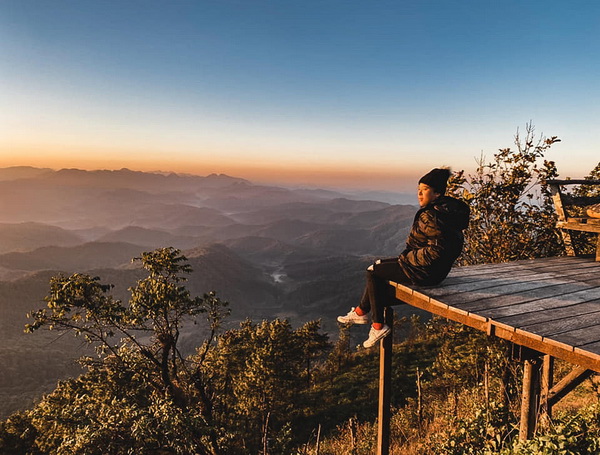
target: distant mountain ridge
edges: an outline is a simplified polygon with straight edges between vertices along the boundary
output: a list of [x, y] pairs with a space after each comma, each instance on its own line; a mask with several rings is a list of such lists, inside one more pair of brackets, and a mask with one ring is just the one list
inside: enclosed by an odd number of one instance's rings
[[187, 190], [198, 187], [209, 188], [218, 188], [236, 183], [249, 183], [247, 180], [228, 176], [224, 174], [211, 174], [205, 177], [172, 173], [158, 173], [135, 171], [125, 168], [118, 170], [95, 170], [91, 171], [75, 169], [62, 169], [57, 171], [40, 173], [39, 177], [46, 180], [59, 182], [63, 185], [74, 186], [81, 186], [103, 188], [125, 188], [149, 191], [168, 187], [172, 190]]
[[46, 173], [50, 173], [55, 172], [51, 169], [47, 168], [39, 168], [28, 166], [15, 166], [11, 167], [5, 168], [0, 168], [0, 181], [11, 180], [15, 180], [24, 178], [28, 178], [39, 177]]
[[87, 171], [72, 169], [53, 171], [31, 168], [0, 168], [0, 222], [11, 223], [27, 221], [57, 225], [71, 229], [122, 223], [124, 226], [123, 211], [126, 215], [133, 209], [151, 211], [158, 204], [187, 206], [189, 211], [201, 208], [206, 211], [210, 209], [221, 211], [225, 217], [229, 211], [247, 210], [289, 202], [312, 202], [322, 200], [317, 194], [252, 184], [246, 180], [219, 174], [212, 174], [206, 177], [169, 174], [148, 173], [123, 169], [116, 171]]

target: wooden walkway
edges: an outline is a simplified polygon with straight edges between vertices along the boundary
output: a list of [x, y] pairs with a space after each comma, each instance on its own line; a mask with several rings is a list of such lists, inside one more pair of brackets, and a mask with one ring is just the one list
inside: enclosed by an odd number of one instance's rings
[[437, 287], [408, 286], [392, 283], [396, 288], [396, 299], [435, 314], [465, 324], [493, 335], [600, 373], [600, 263], [588, 258], [566, 256], [513, 262], [509, 263], [480, 265], [454, 268], [447, 279]]

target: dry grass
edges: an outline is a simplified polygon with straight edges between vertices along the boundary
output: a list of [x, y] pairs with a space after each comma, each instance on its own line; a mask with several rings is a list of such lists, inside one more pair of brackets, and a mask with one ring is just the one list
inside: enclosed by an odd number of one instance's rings
[[[427, 405], [422, 422], [418, 420], [416, 403], [412, 400], [403, 408], [394, 410], [391, 423], [390, 454], [395, 455], [421, 455], [427, 452], [428, 443], [434, 440], [444, 440], [456, 431], [457, 419], [472, 419], [477, 411], [485, 407], [485, 397], [482, 388], [476, 388], [463, 391], [457, 396], [450, 396]], [[375, 423], [358, 423], [352, 428], [351, 422], [347, 422], [338, 428], [334, 435], [321, 442], [319, 455], [369, 455], [375, 452], [377, 441], [377, 428]], [[554, 407], [554, 413], [576, 413], [579, 409], [600, 401], [600, 376], [594, 376], [579, 386]], [[511, 410], [518, 418], [519, 403], [512, 403]], [[307, 448], [306, 454], [314, 454], [316, 447]], [[516, 434], [516, 427], [512, 437]]]

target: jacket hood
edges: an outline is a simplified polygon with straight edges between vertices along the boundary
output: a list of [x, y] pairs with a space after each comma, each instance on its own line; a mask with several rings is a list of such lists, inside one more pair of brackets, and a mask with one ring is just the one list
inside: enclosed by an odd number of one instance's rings
[[467, 228], [469, 224], [470, 209], [468, 205], [464, 202], [455, 198], [447, 196], [441, 196], [431, 203], [432, 208], [437, 212], [445, 222], [455, 228], [462, 230]]

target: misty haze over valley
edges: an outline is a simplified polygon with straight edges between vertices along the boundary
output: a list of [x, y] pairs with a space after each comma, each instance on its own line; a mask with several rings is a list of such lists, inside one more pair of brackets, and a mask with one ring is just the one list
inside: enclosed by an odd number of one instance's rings
[[[335, 316], [357, 304], [363, 287], [364, 268], [377, 256], [394, 256], [402, 250], [417, 207], [413, 196], [375, 193], [350, 193], [313, 189], [294, 189], [254, 184], [246, 180], [223, 175], [197, 176], [136, 172], [125, 169], [114, 171], [53, 170], [19, 167], [0, 169], [0, 387], [0, 413], [3, 418], [16, 410], [28, 407], [43, 393], [54, 389], [57, 380], [80, 372], [73, 360], [87, 352], [82, 340], [51, 333], [23, 334], [27, 312], [43, 306], [51, 275], [83, 272], [100, 277], [103, 283], [114, 285], [113, 296], [127, 301], [127, 289], [144, 275], [132, 258], [159, 247], [172, 246], [183, 250], [194, 270], [186, 284], [194, 296], [215, 290], [219, 297], [230, 302], [232, 314], [227, 323], [231, 327], [248, 317], [255, 319], [289, 318], [294, 324], [321, 318], [323, 329], [335, 336], [338, 330]], [[204, 334], [191, 326], [184, 335], [184, 344], [190, 351], [202, 341]]]

